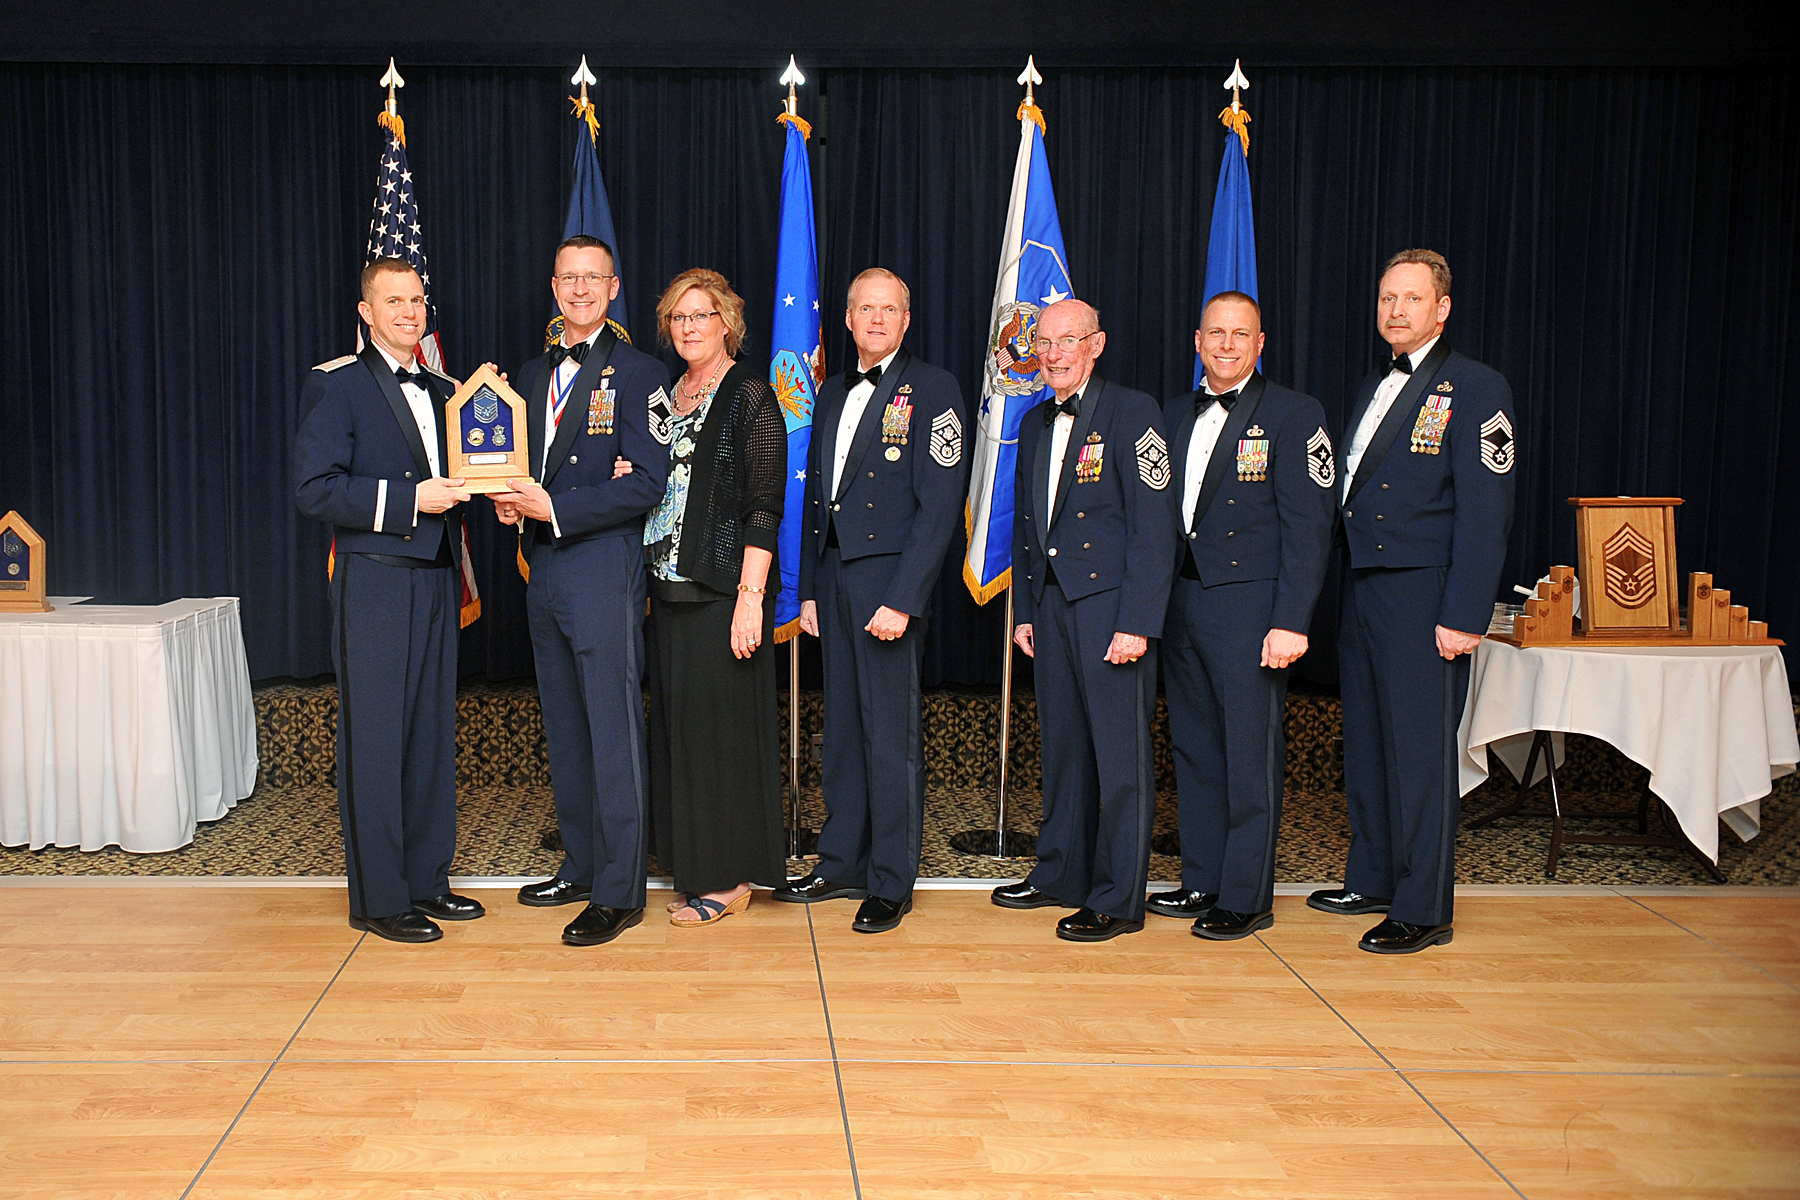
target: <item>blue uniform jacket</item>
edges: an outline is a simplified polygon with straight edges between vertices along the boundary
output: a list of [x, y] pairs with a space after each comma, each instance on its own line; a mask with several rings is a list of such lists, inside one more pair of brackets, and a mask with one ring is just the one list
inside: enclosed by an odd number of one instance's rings
[[1276, 580], [1270, 627], [1306, 634], [1326, 572], [1337, 515], [1335, 460], [1321, 404], [1313, 397], [1268, 383], [1260, 373], [1253, 374], [1226, 418], [1203, 477], [1191, 529], [1182, 527], [1182, 498], [1200, 391], [1187, 393], [1170, 401], [1163, 412], [1169, 435], [1178, 537], [1176, 570], [1190, 548], [1203, 588], [1234, 582]]
[[[1513, 504], [1515, 448], [1511, 392], [1504, 378], [1491, 368], [1453, 351], [1441, 339], [1411, 376], [1382, 421], [1364, 453], [1342, 510], [1351, 568], [1448, 568], [1437, 624], [1477, 635], [1487, 630], [1504, 562]], [[1340, 446], [1344, 453], [1385, 372], [1376, 371], [1363, 380]]]
[[[1160, 638], [1174, 571], [1178, 500], [1159, 406], [1149, 394], [1112, 384], [1094, 374], [1087, 385], [1069, 437], [1054, 513], [1045, 512], [1052, 428], [1042, 417], [1050, 401], [1022, 419], [1016, 457], [1013, 555], [1015, 624], [1031, 624], [1052, 565], [1065, 598], [1075, 600], [1118, 588], [1117, 632]], [[1077, 471], [1085, 450], [1090, 465]]]
[[[526, 362], [517, 372], [515, 388], [526, 403], [532, 474], [551, 495], [561, 545], [604, 536], [641, 538], [644, 516], [663, 499], [669, 468], [668, 441], [672, 414], [668, 397], [668, 372], [660, 361], [620, 341], [609, 328], [599, 335], [576, 377], [545, 462], [542, 452], [551, 369], [549, 353]], [[538, 523], [528, 519], [520, 524], [528, 558]], [[630, 474], [614, 480], [614, 459], [623, 456], [634, 465]]]
[[[337, 553], [375, 553], [431, 560], [436, 557], [457, 507], [442, 513], [414, 513], [416, 484], [432, 476], [428, 456], [410, 407], [392, 370], [372, 343], [359, 354], [323, 363], [310, 371], [301, 396], [302, 419], [296, 435], [292, 461], [297, 505], [302, 514], [333, 526]], [[439, 463], [445, 463], [443, 403], [454, 393], [455, 381], [428, 369], [424, 384], [433, 397]], [[453, 558], [460, 555], [461, 537], [449, 538]]]
[[898, 351], [870, 397], [856, 426], [837, 495], [828, 496], [837, 449], [837, 435], [848, 390], [842, 375], [834, 375], [821, 386], [815, 406], [805, 494], [805, 532], [799, 564], [799, 595], [802, 600], [815, 599], [817, 564], [825, 549], [828, 531], [835, 525], [841, 556], [846, 560], [876, 555], [900, 555], [882, 603], [887, 607], [915, 617], [925, 614], [963, 501], [966, 480], [963, 431], [966, 412], [958, 384], [948, 372], [913, 358], [903, 349]]

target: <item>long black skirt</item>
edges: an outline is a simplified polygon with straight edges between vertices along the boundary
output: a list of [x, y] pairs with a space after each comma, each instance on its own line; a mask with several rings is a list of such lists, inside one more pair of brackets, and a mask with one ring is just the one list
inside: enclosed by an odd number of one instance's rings
[[736, 597], [693, 601], [671, 601], [652, 595], [646, 628], [647, 660], [651, 702], [649, 723], [653, 846], [660, 867], [673, 875], [675, 889], [692, 894], [727, 890], [745, 882], [778, 887], [786, 877], [777, 679], [773, 641], [773, 604], [766, 601], [762, 642], [747, 661], [730, 653], [730, 628]]

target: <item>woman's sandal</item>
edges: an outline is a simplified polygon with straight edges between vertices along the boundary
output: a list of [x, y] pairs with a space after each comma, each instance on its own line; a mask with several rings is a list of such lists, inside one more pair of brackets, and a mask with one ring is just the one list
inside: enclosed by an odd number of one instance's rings
[[670, 924], [680, 927], [696, 927], [717, 922], [728, 915], [744, 912], [750, 905], [751, 892], [747, 891], [726, 905], [702, 896], [695, 896], [689, 899], [684, 907], [700, 914], [698, 920], [678, 920], [675, 912], [670, 915]]

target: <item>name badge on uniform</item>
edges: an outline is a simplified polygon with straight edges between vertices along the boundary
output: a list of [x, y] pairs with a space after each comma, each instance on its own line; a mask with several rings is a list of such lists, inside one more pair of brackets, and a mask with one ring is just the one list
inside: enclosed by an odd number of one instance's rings
[[907, 444], [912, 410], [911, 385], [902, 385], [884, 410], [882, 421], [882, 439], [884, 443], [903, 445]]
[[1239, 481], [1255, 482], [1266, 481], [1268, 468], [1270, 440], [1266, 439], [1246, 439], [1238, 441], [1237, 456], [1237, 472]]
[[1075, 483], [1080, 484], [1099, 482], [1104, 464], [1105, 442], [1097, 441], [1088, 441], [1081, 446], [1075, 468]]
[[611, 434], [614, 430], [617, 393], [614, 389], [596, 389], [591, 393], [587, 425], [588, 435]]
[[1422, 405], [1410, 439], [1410, 451], [1416, 453], [1439, 454], [1452, 412], [1451, 396], [1442, 392], [1429, 395]]

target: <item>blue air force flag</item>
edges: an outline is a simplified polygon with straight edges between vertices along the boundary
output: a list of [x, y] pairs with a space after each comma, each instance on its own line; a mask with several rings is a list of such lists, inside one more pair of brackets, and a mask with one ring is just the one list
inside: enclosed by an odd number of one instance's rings
[[[1220, 116], [1228, 131], [1223, 152], [1212, 216], [1202, 303], [1221, 292], [1235, 289], [1259, 300], [1251, 186], [1247, 168], [1249, 114], [1239, 106], [1226, 108]], [[1196, 353], [1193, 387], [1200, 389], [1204, 376], [1204, 367]]]
[[[587, 91], [587, 83], [596, 82], [588, 70], [584, 55], [581, 66], [572, 82], [581, 82], [580, 98], [570, 97], [576, 129], [572, 187], [563, 234], [564, 239], [581, 234], [597, 238], [612, 248], [614, 256], [614, 274], [624, 276], [619, 260], [620, 248], [597, 154], [598, 121], [596, 108]], [[623, 342], [630, 344], [625, 296], [622, 290], [607, 306], [607, 324]], [[561, 313], [554, 313], [546, 329], [546, 347], [560, 340], [563, 330]]]
[[1017, 443], [1022, 416], [1050, 394], [1032, 346], [1040, 310], [1073, 294], [1043, 140], [1044, 122], [1042, 111], [1029, 101], [1020, 108], [1021, 137], [1005, 225], [991, 320], [965, 520], [969, 540], [963, 578], [976, 602], [983, 605], [1010, 585], [1014, 506], [1013, 484]]
[[785, 504], [778, 542], [781, 577], [774, 618], [776, 642], [790, 640], [799, 630], [798, 580], [804, 512], [804, 493], [816, 389], [824, 380], [814, 211], [807, 141], [811, 127], [799, 117], [784, 113], [777, 119], [788, 127], [781, 183], [778, 252], [769, 377], [785, 419], [788, 441]]

